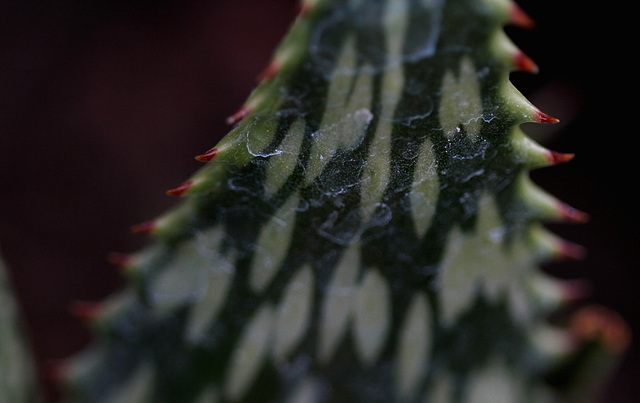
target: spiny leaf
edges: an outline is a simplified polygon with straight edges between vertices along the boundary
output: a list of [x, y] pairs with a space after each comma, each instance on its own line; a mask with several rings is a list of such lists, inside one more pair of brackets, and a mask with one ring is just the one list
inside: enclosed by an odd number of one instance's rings
[[503, 25], [531, 26], [531, 20], [508, 0], [308, 0], [248, 99], [228, 120], [234, 127], [220, 143], [195, 158], [208, 164], [167, 194], [186, 198], [178, 207], [153, 221], [133, 227], [134, 231], [153, 235], [155, 243], [137, 254], [115, 260], [126, 267], [133, 284], [111, 300], [97, 318], [97, 344], [69, 367], [68, 385], [79, 400], [107, 401], [135, 396], [136, 401], [442, 401], [531, 400], [563, 389], [544, 376], [557, 359], [536, 336], [545, 332], [547, 315], [567, 297], [564, 285], [539, 273], [536, 265], [567, 250], [566, 244], [541, 227], [540, 220], [555, 219], [580, 222], [586, 217], [535, 187], [528, 178], [528, 170], [568, 161], [572, 155], [548, 151], [528, 138], [518, 127], [523, 122], [553, 123], [558, 121], [532, 106], [508, 81], [512, 70], [536, 71], [538, 67], [505, 36]]

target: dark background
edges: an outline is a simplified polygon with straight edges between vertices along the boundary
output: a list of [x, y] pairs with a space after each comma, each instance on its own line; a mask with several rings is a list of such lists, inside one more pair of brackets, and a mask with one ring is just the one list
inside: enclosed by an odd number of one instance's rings
[[[68, 313], [72, 301], [98, 301], [123, 286], [123, 277], [106, 260], [108, 252], [134, 252], [148, 241], [144, 236], [130, 234], [130, 226], [153, 218], [177, 203], [163, 192], [185, 181], [200, 165], [193, 157], [211, 148], [229, 129], [224, 120], [243, 103], [297, 11], [295, 0], [152, 1], [146, 0], [44, 1], [0, 0], [0, 245], [11, 272], [39, 369], [44, 374], [47, 362], [69, 356], [89, 343], [89, 332], [81, 322]], [[635, 292], [640, 286], [638, 263], [638, 210], [633, 195], [638, 183], [634, 139], [638, 132], [633, 117], [635, 81], [631, 47], [624, 42], [634, 37], [623, 31], [625, 9], [599, 4], [597, 8], [544, 0], [523, 0], [518, 3], [538, 23], [534, 30], [507, 29], [511, 37], [541, 68], [536, 76], [514, 73], [511, 80], [539, 108], [562, 121], [556, 125], [524, 128], [552, 150], [577, 154], [569, 164], [532, 172], [534, 180], [565, 202], [592, 215], [589, 223], [582, 225], [549, 225], [557, 234], [589, 249], [584, 261], [548, 264], [544, 269], [565, 278], [588, 278], [594, 287], [589, 302], [601, 303], [622, 315], [636, 335], [640, 333], [640, 311]], [[640, 393], [638, 378], [640, 350], [632, 343], [601, 402], [633, 402]], [[48, 395], [55, 396], [44, 380]]]

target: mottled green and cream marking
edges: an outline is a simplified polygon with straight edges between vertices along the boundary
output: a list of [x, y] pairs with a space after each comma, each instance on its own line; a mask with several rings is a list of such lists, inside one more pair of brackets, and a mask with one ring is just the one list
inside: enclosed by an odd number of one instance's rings
[[[140, 254], [130, 271], [138, 298], [111, 310], [103, 326], [105, 348], [86, 359], [74, 384], [86, 399], [100, 400], [102, 379], [112, 379], [126, 395], [141, 394], [181, 401], [330, 401], [339, 398], [351, 401], [446, 401], [465, 395], [464, 401], [480, 401], [487, 394], [511, 399], [529, 393], [528, 383], [540, 373], [529, 364], [540, 349], [533, 335], [547, 313], [561, 300], [562, 289], [539, 285], [551, 280], [536, 272], [536, 263], [557, 252], [559, 243], [534, 223], [558, 216], [557, 201], [532, 185], [527, 170], [549, 164], [550, 152], [528, 139], [518, 128], [519, 123], [546, 120], [507, 81], [519, 51], [502, 32], [513, 4], [506, 0], [304, 0], [302, 12], [245, 105], [230, 119], [236, 127], [200, 160], [211, 161], [174, 193], [188, 197], [184, 204], [152, 223], [157, 244]], [[112, 348], [128, 358], [124, 363], [102, 359]], [[142, 379], [129, 387], [126, 379]], [[537, 365], [545, 365], [544, 357], [535, 359]], [[119, 376], [106, 377], [117, 368]]]

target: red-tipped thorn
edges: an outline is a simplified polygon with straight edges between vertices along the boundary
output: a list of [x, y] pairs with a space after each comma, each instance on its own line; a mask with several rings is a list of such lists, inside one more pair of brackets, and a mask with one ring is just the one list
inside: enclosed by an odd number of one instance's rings
[[534, 74], [538, 73], [539, 69], [535, 62], [525, 54], [522, 52], [517, 52], [514, 57], [515, 67], [520, 71], [528, 73]]
[[261, 82], [269, 80], [275, 76], [278, 72], [280, 69], [280, 64], [273, 60], [268, 65], [258, 76], [257, 79], [258, 82]]
[[535, 25], [534, 20], [528, 15], [516, 4], [512, 4], [509, 13], [509, 20], [512, 25], [522, 28], [527, 29], [532, 29]]
[[559, 122], [559, 119], [550, 116], [541, 111], [537, 110], [535, 114], [535, 121], [539, 123], [550, 124], [554, 124]]
[[201, 162], [209, 162], [213, 160], [218, 155], [219, 151], [217, 148], [213, 148], [202, 154], [195, 157], [195, 159]]
[[571, 153], [561, 153], [549, 150], [547, 158], [550, 165], [556, 165], [566, 163], [572, 160], [575, 156], [575, 154]]
[[572, 260], [577, 260], [575, 261], [583, 260], [586, 256], [587, 252], [585, 248], [579, 245], [566, 241], [562, 240], [559, 244], [556, 251], [556, 256], [561, 259]]
[[231, 116], [227, 118], [226, 122], [229, 124], [234, 124], [240, 121], [250, 113], [250, 109], [247, 105], [243, 105], [238, 111]]
[[116, 252], [112, 252], [107, 255], [107, 260], [113, 265], [118, 268], [123, 270], [128, 268], [133, 264], [134, 258], [130, 255], [120, 253]]
[[584, 223], [588, 222], [590, 218], [588, 214], [573, 208], [563, 203], [558, 203], [558, 210], [562, 221], [568, 223], [584, 224]]
[[561, 286], [563, 298], [566, 301], [580, 301], [586, 299], [592, 295], [593, 289], [591, 283], [585, 280], [575, 279], [577, 280], [564, 280]]
[[131, 226], [131, 231], [136, 234], [150, 234], [154, 232], [157, 227], [157, 223], [153, 221], [143, 223]]
[[305, 17], [306, 16], [310, 13], [313, 8], [313, 6], [307, 1], [303, 1], [305, 0], [299, 2], [298, 7], [298, 13], [301, 17]]
[[570, 321], [569, 328], [574, 338], [579, 342], [583, 343], [597, 341], [601, 342], [612, 354], [620, 354], [626, 350], [631, 341], [631, 332], [629, 326], [621, 316], [614, 312], [604, 307], [596, 305], [591, 305], [582, 308], [574, 313]]
[[70, 313], [75, 317], [87, 323], [93, 322], [99, 315], [102, 310], [102, 306], [100, 303], [92, 302], [77, 301], [72, 303], [69, 309]]
[[173, 189], [167, 190], [166, 194], [170, 196], [176, 196], [176, 197], [184, 195], [186, 193], [193, 187], [194, 183], [193, 181], [188, 181]]

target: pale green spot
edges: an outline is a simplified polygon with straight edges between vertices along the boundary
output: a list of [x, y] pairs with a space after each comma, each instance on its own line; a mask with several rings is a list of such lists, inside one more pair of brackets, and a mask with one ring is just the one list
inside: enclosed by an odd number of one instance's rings
[[356, 39], [354, 35], [349, 34], [344, 40], [334, 68], [331, 72], [331, 82], [327, 96], [327, 107], [332, 108], [340, 108], [346, 106], [346, 96], [351, 86], [352, 79], [355, 75], [357, 66], [357, 56]]
[[396, 383], [400, 398], [413, 398], [417, 391], [421, 380], [425, 378], [425, 371], [429, 362], [429, 353], [431, 341], [431, 316], [427, 300], [424, 294], [420, 293], [415, 295], [405, 317], [400, 333], [397, 357]]
[[225, 274], [211, 276], [206, 292], [200, 300], [195, 304], [190, 313], [185, 331], [188, 340], [194, 343], [206, 336], [206, 332], [215, 320], [222, 305], [226, 299], [230, 284], [233, 276]]
[[251, 319], [240, 338], [236, 347], [230, 359], [225, 388], [225, 396], [231, 400], [237, 400], [243, 397], [254, 380], [257, 375], [267, 356], [271, 342], [275, 315], [271, 306], [265, 304], [259, 309]]
[[266, 224], [261, 230], [259, 237], [255, 246], [255, 251], [250, 276], [250, 285], [257, 292], [261, 292], [269, 283], [277, 272], [284, 260], [288, 251], [295, 222], [296, 210], [299, 200], [298, 194], [294, 193]]
[[218, 249], [224, 233], [221, 228], [217, 227], [198, 234], [179, 247], [171, 263], [151, 281], [149, 289], [149, 300], [151, 305], [160, 309], [173, 309], [191, 302], [200, 300], [207, 292], [212, 282], [224, 277], [229, 277], [233, 275], [234, 269], [232, 264], [219, 254]]
[[470, 377], [469, 382], [470, 382], [465, 401], [472, 403], [503, 402], [517, 402], [522, 401], [523, 397], [518, 392], [523, 389], [523, 384], [522, 380], [515, 376], [515, 372], [506, 367], [504, 364], [493, 361], [480, 371], [473, 373]]
[[383, 22], [387, 47], [388, 59], [385, 71], [388, 75], [389, 70], [401, 66], [403, 62], [403, 49], [407, 26], [408, 16], [408, 2], [404, 0], [389, 0], [386, 5], [386, 10]]
[[385, 72], [382, 81], [381, 92], [382, 92], [380, 101], [381, 103], [380, 120], [378, 130], [381, 130], [386, 135], [392, 131], [392, 122], [394, 121], [398, 103], [403, 92], [405, 83], [404, 76], [404, 70], [401, 65], [399, 66], [389, 66]]
[[276, 361], [283, 361], [299, 343], [307, 328], [311, 314], [314, 291], [314, 276], [311, 266], [307, 265], [298, 271], [289, 283], [286, 289], [282, 300], [277, 310], [274, 347], [273, 354]]
[[562, 283], [556, 278], [554, 278], [540, 271], [539, 273], [534, 273], [527, 279], [528, 289], [531, 298], [531, 302], [542, 312], [549, 312], [559, 307], [563, 302], [565, 297]]
[[312, 378], [306, 378], [301, 381], [295, 386], [294, 390], [287, 400], [286, 399], [287, 403], [320, 403], [320, 395], [319, 391], [321, 387], [316, 379]]
[[363, 362], [368, 365], [373, 364], [378, 357], [387, 337], [389, 329], [391, 312], [389, 287], [385, 280], [376, 269], [371, 269], [366, 274], [356, 297], [354, 313], [354, 324], [353, 328], [354, 334], [355, 348]]
[[457, 316], [470, 305], [475, 295], [475, 289], [478, 285], [478, 275], [470, 261], [476, 255], [476, 250], [469, 250], [471, 246], [463, 234], [459, 229], [455, 229], [449, 236], [447, 243], [445, 256], [442, 261], [442, 266], [440, 270], [440, 296], [441, 318], [445, 325], [452, 324]]
[[459, 67], [459, 74], [457, 79], [453, 72], [449, 71], [444, 75], [441, 91], [441, 97], [439, 109], [439, 116], [443, 131], [446, 136], [450, 138], [461, 132], [463, 128], [468, 137], [475, 140], [480, 130], [483, 119], [482, 112], [482, 101], [480, 89], [480, 85], [474, 65], [470, 58], [463, 58]]
[[282, 142], [277, 148], [273, 155], [269, 158], [265, 176], [265, 190], [267, 194], [272, 195], [279, 190], [296, 168], [300, 154], [301, 146], [304, 138], [305, 124], [303, 119], [298, 119], [286, 134]]
[[132, 376], [128, 378], [128, 382], [110, 393], [108, 395], [104, 401], [108, 403], [135, 402], [143, 402], [151, 400], [153, 389], [155, 385], [155, 375], [152, 363], [145, 363], [140, 366]]
[[367, 158], [365, 168], [361, 180], [361, 201], [362, 217], [364, 221], [368, 220], [377, 207], [381, 205], [384, 192], [388, 184], [390, 172], [390, 157], [389, 157], [391, 137], [390, 129], [391, 125], [388, 123], [383, 124], [380, 122], [379, 126], [369, 150], [369, 154]]
[[320, 327], [319, 334], [319, 359], [324, 362], [330, 360], [338, 344], [344, 337], [353, 309], [354, 300], [358, 289], [356, 282], [360, 262], [359, 243], [353, 243], [346, 251], [339, 263], [334, 270], [331, 280], [326, 288], [326, 292], [321, 311]]
[[575, 340], [569, 329], [545, 323], [536, 326], [528, 332], [529, 340], [536, 350], [551, 361], [555, 360], [560, 361], [575, 348]]
[[439, 181], [436, 166], [435, 154], [432, 142], [426, 138], [420, 149], [419, 154], [414, 173], [413, 188], [410, 194], [412, 216], [418, 236], [423, 237], [433, 217], [439, 194]]
[[333, 122], [323, 122], [319, 130], [313, 134], [313, 142], [309, 162], [306, 168], [305, 176], [307, 183], [313, 182], [331, 160], [339, 149], [343, 149], [347, 150], [352, 149], [359, 145], [364, 138], [367, 128], [372, 120], [373, 116], [369, 110], [364, 107], [353, 112], [342, 115], [340, 120]]
[[230, 257], [220, 254], [215, 262], [211, 262], [216, 265], [216, 270], [209, 272], [208, 281], [206, 285], [207, 288], [203, 296], [196, 301], [190, 313], [186, 326], [186, 338], [194, 343], [206, 336], [207, 329], [213, 324], [220, 309], [226, 299], [228, 291], [232, 281], [235, 270]]
[[[370, 111], [372, 96], [372, 76], [368, 74], [361, 74], [355, 77], [356, 66], [355, 38], [351, 37], [344, 42], [337, 64], [339, 66], [333, 75], [327, 96], [326, 109], [319, 130], [313, 134], [313, 141], [310, 155], [305, 174], [307, 184], [313, 182], [333, 157], [339, 149], [353, 149], [361, 143], [373, 116]], [[352, 86], [354, 76], [357, 82]], [[355, 87], [355, 94], [349, 91]]]
[[[361, 178], [361, 200], [362, 216], [365, 222], [382, 202], [382, 198], [389, 181], [390, 173], [390, 160], [391, 138], [394, 117], [398, 103], [404, 87], [404, 71], [400, 63], [405, 26], [398, 24], [397, 16], [404, 16], [407, 11], [405, 1], [394, 0], [387, 6], [395, 12], [387, 13], [385, 25], [389, 35], [389, 49], [391, 53], [382, 81], [382, 89], [380, 118], [377, 123], [376, 131], [372, 142], [369, 147], [365, 163], [365, 168]], [[399, 20], [405, 22], [404, 17]]]
[[194, 403], [218, 403], [219, 399], [219, 393], [216, 387], [214, 386], [209, 386], [196, 398]]
[[526, 288], [525, 275], [536, 270], [528, 245], [520, 236], [513, 234], [509, 244], [505, 243], [506, 230], [494, 201], [485, 195], [479, 202], [480, 210], [475, 232], [465, 233], [458, 229], [451, 232], [442, 262], [440, 274], [440, 293], [443, 321], [445, 325], [451, 324], [460, 313], [469, 307], [477, 291], [483, 292], [489, 299], [494, 301], [506, 293], [514, 319], [521, 320], [528, 320], [531, 313], [526, 302]]

